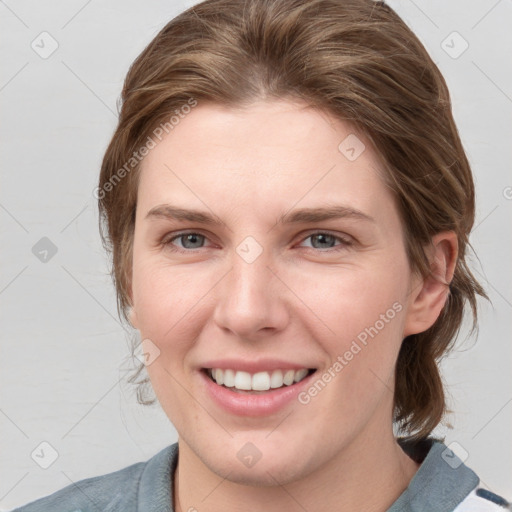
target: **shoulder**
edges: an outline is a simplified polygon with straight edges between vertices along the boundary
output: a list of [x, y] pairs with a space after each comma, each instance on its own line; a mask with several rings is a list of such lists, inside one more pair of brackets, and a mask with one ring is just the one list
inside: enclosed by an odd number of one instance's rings
[[50, 495], [32, 502], [15, 510], [14, 512], [41, 512], [45, 511], [64, 512], [83, 512], [90, 510], [109, 510], [111, 505], [122, 496], [129, 501], [135, 490], [146, 463], [141, 462], [115, 472], [78, 481]]
[[141, 486], [145, 484], [153, 487], [152, 492], [156, 494], [170, 492], [165, 484], [169, 483], [171, 470], [175, 467], [175, 460], [177, 456], [177, 443], [165, 448], [147, 461], [136, 463], [117, 471], [75, 482], [52, 494], [15, 509], [13, 512], [84, 512], [94, 511], [111, 512], [121, 510], [126, 512], [138, 510], [147, 488], [141, 494]]
[[446, 446], [441, 439], [428, 438], [419, 440], [398, 439], [399, 444], [410, 457], [421, 465], [404, 492], [387, 512], [396, 512], [434, 510], [438, 512], [494, 512], [510, 510], [508, 501], [500, 496], [481, 488], [479, 476], [463, 462], [451, 448], [456, 448], [455, 443]]

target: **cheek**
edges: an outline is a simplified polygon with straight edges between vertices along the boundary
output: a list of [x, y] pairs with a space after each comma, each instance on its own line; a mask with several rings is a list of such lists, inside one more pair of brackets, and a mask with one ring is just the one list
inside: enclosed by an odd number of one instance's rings
[[[313, 320], [308, 329], [330, 359], [328, 365], [317, 376], [323, 382], [317, 383], [315, 389], [310, 388], [303, 397], [304, 402], [314, 402], [313, 409], [318, 411], [318, 415], [327, 414], [333, 425], [343, 424], [348, 430], [352, 427], [344, 421], [350, 416], [356, 425], [367, 420], [380, 403], [388, 403], [392, 396], [395, 361], [401, 344], [405, 309], [403, 287], [397, 285], [400, 281], [386, 278], [379, 282], [374, 275], [365, 275], [363, 281], [355, 277], [346, 279], [335, 286], [326, 280], [323, 294], [318, 292], [310, 297], [322, 322]], [[340, 417], [345, 418], [340, 424]]]
[[162, 360], [168, 359], [176, 363], [176, 355], [186, 350], [194, 341], [201, 331], [201, 322], [199, 318], [207, 300], [207, 292], [212, 289], [216, 281], [215, 277], [188, 266], [179, 269], [175, 266], [168, 266], [161, 262], [156, 263], [149, 258], [145, 259], [134, 256], [133, 290], [139, 330], [142, 338], [148, 338], [156, 342], [161, 351]]
[[186, 370], [187, 356], [201, 332], [202, 324], [198, 316], [205, 304], [200, 301], [210, 287], [208, 281], [202, 278], [189, 267], [183, 270], [148, 260], [134, 258], [134, 270], [133, 289], [137, 313], [138, 327], [142, 339], [151, 339], [159, 349], [158, 357], [146, 368], [153, 389], [160, 403], [174, 425], [195, 430], [187, 424], [189, 415], [194, 416], [199, 415], [200, 411], [195, 411], [196, 404], [190, 398], [188, 393], [183, 393], [183, 384], [186, 380]]
[[303, 312], [301, 318], [308, 321], [308, 326], [318, 334], [317, 340], [332, 340], [332, 348], [341, 349], [350, 341], [376, 324], [379, 331], [399, 333], [402, 325], [402, 317], [399, 313], [405, 309], [406, 288], [403, 270], [392, 266], [375, 265], [375, 266], [343, 268], [327, 268], [294, 276], [290, 271], [283, 280], [292, 283], [292, 290], [298, 298], [297, 305]]
[[303, 308], [302, 327], [306, 329], [310, 338], [320, 346], [329, 359], [328, 367], [323, 369], [319, 376], [334, 384], [328, 393], [333, 403], [332, 411], [338, 411], [340, 401], [355, 415], [364, 414], [359, 405], [365, 402], [371, 408], [372, 401], [387, 392], [386, 387], [391, 387], [395, 361], [401, 344], [407, 295], [406, 281], [403, 266], [396, 264], [361, 268], [339, 269], [335, 272], [310, 274], [298, 280], [294, 291], [308, 308]]

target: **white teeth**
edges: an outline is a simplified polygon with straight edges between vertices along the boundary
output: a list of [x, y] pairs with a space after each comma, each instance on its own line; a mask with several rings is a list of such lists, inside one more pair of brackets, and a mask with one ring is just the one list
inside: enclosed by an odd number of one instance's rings
[[224, 382], [224, 378], [223, 371], [219, 369], [213, 370], [215, 372], [214, 377], [214, 378], [219, 385], [222, 385]]
[[298, 382], [304, 378], [307, 375], [308, 371], [307, 369], [302, 369], [300, 370], [295, 372], [294, 381], [294, 382]]
[[252, 375], [252, 390], [264, 391], [270, 389], [270, 376], [268, 372], [260, 372]]
[[283, 374], [281, 370], [275, 370], [274, 372], [273, 370], [270, 380], [270, 387], [273, 388], [277, 388], [282, 387], [283, 383]]
[[248, 372], [238, 371], [237, 371], [235, 375], [235, 378], [234, 387], [241, 390], [251, 390], [252, 380], [251, 381], [251, 376]]
[[293, 370], [289, 370], [284, 374], [283, 381], [285, 385], [291, 385], [294, 381], [295, 372]]
[[304, 368], [299, 370], [275, 370], [271, 372], [264, 371], [253, 374], [243, 371], [235, 371], [231, 369], [224, 369], [215, 368], [210, 370], [210, 374], [212, 378], [217, 384], [246, 391], [265, 391], [291, 385], [304, 379], [308, 374], [308, 370]]
[[[224, 370], [220, 369], [217, 369], [215, 375], [213, 376], [217, 383], [222, 382], [224, 386], [229, 387], [234, 387], [235, 385], [235, 372], [232, 370], [228, 369]], [[218, 378], [220, 372], [221, 377], [219, 380]]]

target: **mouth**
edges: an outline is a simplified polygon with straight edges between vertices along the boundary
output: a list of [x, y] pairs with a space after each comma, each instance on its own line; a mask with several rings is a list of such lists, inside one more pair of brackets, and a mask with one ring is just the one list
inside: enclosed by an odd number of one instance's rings
[[315, 368], [303, 368], [295, 370], [291, 369], [278, 369], [270, 371], [262, 371], [255, 373], [251, 373], [243, 371], [237, 371], [233, 369], [207, 368], [203, 368], [202, 371], [212, 382], [221, 387], [236, 393], [249, 395], [268, 394], [293, 386], [299, 383], [317, 371]]

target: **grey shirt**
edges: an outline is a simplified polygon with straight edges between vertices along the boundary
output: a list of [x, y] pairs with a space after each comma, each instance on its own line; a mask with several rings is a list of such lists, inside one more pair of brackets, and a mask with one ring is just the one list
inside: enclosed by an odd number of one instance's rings
[[[78, 481], [49, 496], [39, 499], [17, 509], [12, 512], [174, 512], [172, 490], [173, 477], [178, 461], [178, 442], [167, 447], [145, 462], [137, 463], [115, 472]], [[427, 439], [413, 445], [403, 440], [398, 440], [404, 451], [421, 465], [408, 487], [386, 512], [446, 512], [470, 510], [493, 511], [505, 511], [508, 502], [498, 496], [478, 488], [479, 477], [441, 442], [433, 439]], [[471, 508], [476, 503], [477, 508]]]

